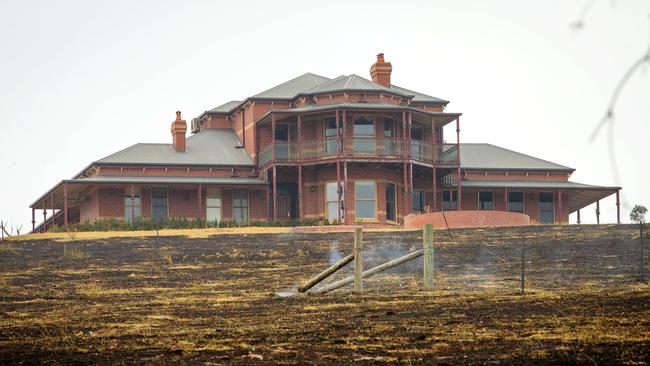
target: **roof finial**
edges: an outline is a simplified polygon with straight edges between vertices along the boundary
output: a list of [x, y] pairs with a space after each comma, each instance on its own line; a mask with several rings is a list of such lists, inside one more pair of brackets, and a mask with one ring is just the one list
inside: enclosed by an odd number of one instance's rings
[[179, 121], [181, 120], [181, 111], [179, 110], [177, 111], [176, 112], [176, 120]]

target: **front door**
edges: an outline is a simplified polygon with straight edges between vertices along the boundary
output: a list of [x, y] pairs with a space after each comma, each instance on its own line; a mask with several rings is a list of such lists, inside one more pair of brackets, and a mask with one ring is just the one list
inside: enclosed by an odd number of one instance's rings
[[539, 222], [542, 224], [554, 224], [554, 196], [552, 192], [539, 192]]
[[208, 223], [212, 224], [217, 225], [221, 222], [222, 218], [222, 193], [220, 188], [212, 187], [208, 187], [206, 194], [206, 219]]
[[298, 217], [297, 202], [297, 184], [293, 183], [281, 183], [276, 185], [278, 189], [277, 202], [278, 208], [277, 213], [279, 219], [294, 219]]

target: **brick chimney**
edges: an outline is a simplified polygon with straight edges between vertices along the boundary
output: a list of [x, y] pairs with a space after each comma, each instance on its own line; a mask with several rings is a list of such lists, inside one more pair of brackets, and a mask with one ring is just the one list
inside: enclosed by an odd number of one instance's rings
[[187, 129], [187, 125], [186, 121], [181, 119], [181, 112], [177, 110], [176, 115], [176, 120], [172, 123], [171, 127], [171, 131], [173, 139], [173, 144], [176, 151], [181, 152], [186, 152], [186, 139], [185, 137]]
[[377, 62], [372, 65], [370, 69], [370, 73], [372, 81], [383, 86], [388, 87], [391, 85], [391, 78], [392, 66], [390, 62], [385, 62], [383, 53], [379, 53], [377, 56]]

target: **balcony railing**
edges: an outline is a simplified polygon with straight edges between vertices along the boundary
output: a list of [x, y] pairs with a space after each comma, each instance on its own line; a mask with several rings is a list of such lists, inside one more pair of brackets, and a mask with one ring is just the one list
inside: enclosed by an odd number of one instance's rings
[[[329, 137], [324, 140], [308, 141], [302, 143], [278, 141], [268, 145], [259, 152], [259, 165], [263, 166], [273, 161], [273, 152], [275, 148], [275, 162], [284, 162], [313, 161], [338, 157], [337, 148], [341, 150], [339, 155], [351, 158], [375, 158], [400, 160], [404, 159], [404, 143], [403, 139], [393, 138], [355, 137], [347, 140], [341, 145], [337, 145], [336, 137]], [[453, 165], [458, 163], [458, 148], [456, 144], [438, 144], [434, 145], [417, 140], [410, 140], [410, 151], [412, 160], [443, 165]]]

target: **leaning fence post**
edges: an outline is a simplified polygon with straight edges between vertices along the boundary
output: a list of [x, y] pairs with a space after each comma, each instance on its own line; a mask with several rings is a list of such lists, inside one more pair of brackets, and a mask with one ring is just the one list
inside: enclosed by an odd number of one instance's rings
[[433, 224], [425, 224], [423, 228], [423, 238], [424, 270], [423, 274], [424, 278], [424, 288], [428, 290], [433, 289], [434, 285], [434, 259], [433, 236]]
[[363, 276], [362, 251], [362, 238], [363, 240], [362, 228], [355, 228], [354, 237], [354, 261], [355, 265], [354, 272], [354, 291], [360, 293], [363, 291], [362, 274]]
[[521, 247], [521, 294], [523, 295], [525, 292], [525, 238], [526, 237], [522, 236]]

